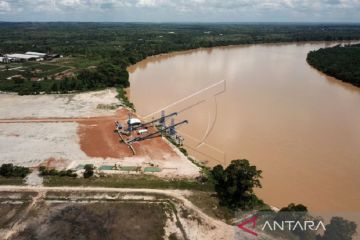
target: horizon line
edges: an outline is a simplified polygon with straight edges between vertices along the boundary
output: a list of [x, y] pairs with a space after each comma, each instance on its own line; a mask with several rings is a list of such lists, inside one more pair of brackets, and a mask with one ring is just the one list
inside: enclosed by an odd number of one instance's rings
[[360, 22], [342, 21], [160, 21], [105, 21], [65, 21], [61, 20], [53, 21], [38, 21], [40, 20], [34, 21], [31, 20], [27, 21], [6, 21], [0, 20], [0, 23], [122, 23], [145, 24], [359, 24], [360, 26]]

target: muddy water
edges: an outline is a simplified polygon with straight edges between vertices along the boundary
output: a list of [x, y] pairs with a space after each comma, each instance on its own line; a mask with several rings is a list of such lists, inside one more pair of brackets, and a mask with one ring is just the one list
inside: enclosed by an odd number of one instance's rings
[[175, 120], [188, 119], [190, 123], [180, 128], [186, 139], [185, 143], [190, 153], [210, 165], [221, 163], [226, 165], [233, 159], [246, 158], [263, 171], [263, 188], [257, 192], [267, 202], [276, 206], [284, 206], [291, 202], [303, 203], [315, 211], [360, 211], [360, 89], [321, 74], [306, 63], [306, 56], [309, 51], [330, 45], [330, 43], [270, 44], [220, 48], [190, 51], [151, 57], [129, 68], [131, 81], [130, 98], [134, 103], [139, 114], [152, 118], [150, 114], [168, 106], [167, 111], [176, 110], [182, 112]]

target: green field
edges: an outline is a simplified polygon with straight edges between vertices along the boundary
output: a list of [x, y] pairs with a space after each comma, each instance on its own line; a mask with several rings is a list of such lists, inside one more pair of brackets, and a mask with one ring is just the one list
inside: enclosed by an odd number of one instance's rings
[[53, 187], [58, 186], [90, 186], [101, 187], [124, 188], [141, 188], [164, 189], [184, 189], [204, 191], [213, 191], [213, 186], [209, 183], [200, 183], [194, 180], [165, 180], [154, 176], [148, 175], [115, 175], [103, 177], [86, 179], [84, 178], [79, 178], [59, 177], [53, 176], [45, 177], [44, 181], [44, 185]]
[[11, 177], [10, 178], [0, 177], [0, 185], [23, 185], [24, 183], [24, 182], [23, 178]]

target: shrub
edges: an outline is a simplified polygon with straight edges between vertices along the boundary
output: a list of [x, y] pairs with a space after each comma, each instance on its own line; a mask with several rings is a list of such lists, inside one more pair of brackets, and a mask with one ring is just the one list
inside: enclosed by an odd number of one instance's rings
[[52, 176], [69, 177], [77, 177], [77, 174], [72, 170], [65, 170], [59, 171], [55, 169], [47, 169], [46, 167], [42, 166], [39, 169], [41, 177], [42, 176]]
[[24, 178], [26, 175], [30, 173], [30, 169], [25, 167], [15, 166], [12, 164], [2, 164], [0, 168], [0, 176], [7, 177], [20, 177]]
[[85, 171], [83, 175], [84, 177], [85, 178], [89, 178], [93, 176], [94, 174], [94, 166], [91, 164], [86, 164], [84, 167]]

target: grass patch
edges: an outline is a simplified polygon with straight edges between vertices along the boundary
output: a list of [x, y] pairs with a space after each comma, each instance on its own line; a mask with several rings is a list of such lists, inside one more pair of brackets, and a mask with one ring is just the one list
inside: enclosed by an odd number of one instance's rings
[[0, 185], [24, 185], [24, 182], [23, 178], [17, 177], [10, 177], [8, 178], [4, 177], [0, 177]]
[[116, 97], [123, 102], [125, 106], [130, 108], [135, 111], [135, 109], [134, 104], [130, 102], [126, 94], [126, 91], [122, 88], [117, 88], [118, 95]]
[[61, 64], [65, 66], [73, 67], [79, 69], [85, 69], [90, 67], [99, 65], [103, 60], [102, 58], [92, 58], [83, 56], [79, 56], [77, 57], [68, 57], [57, 59], [54, 62], [54, 63], [59, 64]]
[[51, 176], [45, 177], [44, 182], [44, 186], [91, 186], [98, 187], [121, 188], [141, 188], [164, 189], [185, 189], [190, 190], [209, 191], [213, 191], [213, 185], [206, 183], [201, 183], [197, 181], [193, 180], [183, 180], [179, 179], [169, 180], [162, 179], [154, 176], [142, 175], [128, 176], [130, 175], [111, 175], [113, 176], [108, 176], [96, 178], [94, 177], [88, 179], [80, 178], [75, 178]]
[[186, 197], [186, 198], [199, 208], [203, 212], [212, 217], [226, 222], [229, 223], [231, 222], [231, 219], [233, 219], [236, 213], [228, 208], [220, 206], [218, 198], [216, 197], [216, 193], [211, 192], [195, 191], [194, 191], [192, 195]]

